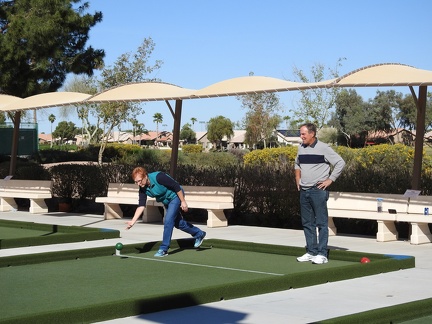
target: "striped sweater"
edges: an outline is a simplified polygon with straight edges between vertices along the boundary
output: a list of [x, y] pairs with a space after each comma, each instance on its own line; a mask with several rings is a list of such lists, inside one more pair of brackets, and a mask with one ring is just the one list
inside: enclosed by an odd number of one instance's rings
[[295, 169], [301, 172], [300, 186], [305, 187], [311, 187], [315, 185], [319, 182], [323, 181], [329, 178], [334, 182], [340, 175], [345, 165], [344, 160], [328, 145], [317, 140], [312, 145], [300, 145], [298, 151], [295, 163]]

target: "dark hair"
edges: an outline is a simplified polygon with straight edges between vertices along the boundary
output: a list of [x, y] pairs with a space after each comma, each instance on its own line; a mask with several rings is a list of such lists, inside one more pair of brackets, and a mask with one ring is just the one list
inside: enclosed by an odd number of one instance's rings
[[300, 128], [305, 127], [307, 128], [309, 133], [313, 132], [312, 133], [316, 136], [317, 130], [316, 125], [312, 123], [306, 123], [302, 125], [301, 124]]

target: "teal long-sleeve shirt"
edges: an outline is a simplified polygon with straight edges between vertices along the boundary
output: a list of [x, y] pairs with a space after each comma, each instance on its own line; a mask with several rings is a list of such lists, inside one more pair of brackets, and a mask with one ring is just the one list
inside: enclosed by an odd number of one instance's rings
[[168, 205], [171, 200], [176, 197], [178, 192], [182, 189], [178, 182], [165, 173], [158, 171], [147, 174], [150, 184], [139, 188], [139, 206], [146, 206], [147, 197], [152, 197], [156, 199], [156, 201], [163, 203], [164, 205]]

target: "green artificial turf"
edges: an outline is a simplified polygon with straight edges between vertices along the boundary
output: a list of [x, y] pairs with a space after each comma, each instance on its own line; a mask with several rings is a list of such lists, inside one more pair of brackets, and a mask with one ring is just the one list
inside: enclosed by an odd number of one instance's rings
[[[414, 258], [389, 256], [342, 251], [332, 251], [331, 262], [319, 266], [308, 263], [298, 263], [295, 257], [304, 252], [302, 248], [218, 240], [206, 240], [201, 248], [193, 249], [193, 240], [174, 240], [169, 255], [164, 258], [152, 257], [160, 242], [153, 242], [142, 244], [126, 245], [121, 252], [128, 257], [116, 256], [114, 247], [57, 252], [0, 258], [0, 304], [2, 308], [0, 322], [11, 323], [87, 323], [175, 308], [197, 305], [226, 299], [230, 299], [306, 286], [414, 267]], [[359, 261], [362, 256], [369, 256], [371, 263], [361, 265]]]
[[74, 226], [68, 226], [45, 224], [41, 224], [29, 222], [12, 221], [6, 220], [0, 220], [0, 249], [14, 248], [19, 247], [44, 245], [95, 240], [114, 238], [120, 238], [120, 233], [118, 230], [93, 228]]
[[370, 324], [393, 323], [431, 323], [432, 317], [432, 298], [422, 300], [391, 306], [372, 310], [350, 315], [343, 316], [322, 321], [320, 323], [330, 324], [345, 323], [357, 323], [361, 324], [366, 323]]

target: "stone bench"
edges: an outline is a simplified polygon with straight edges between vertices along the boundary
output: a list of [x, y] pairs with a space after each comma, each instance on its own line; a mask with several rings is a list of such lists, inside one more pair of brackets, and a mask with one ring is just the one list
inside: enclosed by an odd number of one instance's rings
[[[206, 209], [208, 213], [207, 227], [223, 227], [229, 225], [224, 214], [224, 209], [234, 209], [234, 187], [228, 187], [191, 186], [182, 186], [185, 192], [185, 197], [189, 208], [195, 208]], [[99, 203], [104, 203], [105, 209], [104, 213], [105, 219], [122, 218], [123, 214], [119, 204], [138, 205], [138, 186], [133, 184], [110, 183], [108, 189], [107, 197], [97, 197], [95, 201]], [[153, 198], [148, 197], [147, 202], [147, 206], [144, 211], [143, 218], [143, 222], [152, 222], [159, 221], [163, 218], [159, 211], [159, 207], [164, 207]]]
[[29, 213], [48, 213], [48, 208], [44, 200], [52, 198], [52, 181], [48, 180], [10, 180], [0, 179], [0, 211], [9, 211], [16, 210], [18, 207], [15, 198], [22, 198], [30, 200], [30, 204]]
[[[108, 191], [106, 197], [96, 197], [95, 202], [104, 204], [104, 219], [114, 219], [123, 218], [123, 212], [120, 207], [121, 204], [130, 205], [138, 205], [138, 186], [134, 184], [122, 183], [109, 183]], [[161, 221], [163, 216], [159, 211], [159, 207], [163, 207], [162, 203], [159, 203], [153, 198], [148, 197], [146, 207], [142, 216], [143, 222], [152, 222]]]
[[229, 225], [224, 213], [224, 210], [234, 208], [234, 187], [199, 186], [183, 186], [185, 193], [185, 198], [189, 208], [193, 208], [206, 209], [208, 213], [207, 227], [225, 227]]
[[[411, 244], [419, 244], [432, 242], [432, 236], [430, 232], [428, 224], [432, 222], [432, 216], [424, 215], [424, 208], [428, 207], [432, 209], [432, 196], [420, 196], [413, 198], [404, 197], [403, 194], [388, 194], [366, 193], [342, 192], [330, 192], [330, 196], [328, 201], [329, 223], [329, 235], [337, 235], [337, 230], [332, 218], [346, 218], [376, 220], [378, 224], [378, 229], [376, 239], [380, 242], [393, 241], [398, 239], [398, 235], [395, 222], [408, 222], [410, 225], [410, 240]], [[382, 212], [377, 212], [377, 198], [383, 198], [382, 208]], [[389, 213], [389, 209], [393, 209], [396, 213]]]

